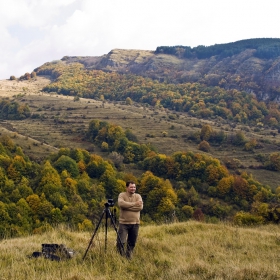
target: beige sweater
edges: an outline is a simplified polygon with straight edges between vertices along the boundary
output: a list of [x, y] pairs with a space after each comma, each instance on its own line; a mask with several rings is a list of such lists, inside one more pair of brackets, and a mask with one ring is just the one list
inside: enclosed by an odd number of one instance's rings
[[118, 200], [118, 204], [120, 208], [120, 212], [119, 223], [122, 224], [140, 224], [140, 211], [143, 209], [143, 205], [140, 206], [136, 206], [135, 203], [137, 201], [142, 201], [142, 199], [141, 195], [136, 193], [132, 194], [130, 194], [127, 192], [123, 192], [119, 194]]

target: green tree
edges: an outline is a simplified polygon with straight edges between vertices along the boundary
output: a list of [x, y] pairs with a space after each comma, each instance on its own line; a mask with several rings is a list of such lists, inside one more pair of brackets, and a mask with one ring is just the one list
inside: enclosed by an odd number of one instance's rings
[[88, 213], [88, 205], [85, 203], [84, 203], [82, 199], [79, 195], [76, 194], [72, 197], [71, 202], [68, 206], [64, 206], [62, 210], [62, 213], [66, 220], [66, 221], [70, 223], [74, 226], [78, 227], [78, 224], [83, 222], [86, 218], [86, 214]]
[[65, 221], [65, 219], [62, 214], [60, 209], [58, 208], [52, 208], [50, 214], [50, 219], [49, 219], [51, 224], [53, 225], [57, 225]]
[[89, 124], [88, 130], [87, 133], [91, 141], [94, 141], [96, 137], [98, 134], [100, 127], [100, 122], [97, 120], [92, 120]]
[[198, 193], [193, 186], [186, 192], [186, 197], [185, 197], [187, 204], [191, 206], [195, 206], [198, 203], [199, 199], [199, 195]]
[[18, 217], [17, 225], [18, 225], [26, 232], [31, 232], [33, 225], [33, 219], [32, 211], [27, 202], [24, 198], [21, 198], [16, 204], [18, 211], [17, 219]]
[[58, 171], [60, 174], [63, 170], [67, 170], [71, 175], [71, 176], [75, 178], [76, 177], [79, 175], [79, 170], [76, 161], [69, 157], [64, 155], [62, 155], [54, 164], [54, 166]]
[[239, 146], [241, 146], [245, 144], [246, 143], [246, 139], [244, 133], [242, 131], [238, 131], [233, 138], [233, 141], [232, 141], [234, 145]]
[[40, 197], [40, 202], [37, 211], [38, 216], [41, 221], [45, 221], [43, 220], [49, 221], [49, 220], [51, 217], [51, 212], [54, 207], [51, 202], [48, 201], [45, 196], [43, 192]]
[[192, 206], [188, 205], [184, 205], [182, 208], [182, 211], [185, 217], [188, 219], [192, 218], [194, 213], [194, 208]]

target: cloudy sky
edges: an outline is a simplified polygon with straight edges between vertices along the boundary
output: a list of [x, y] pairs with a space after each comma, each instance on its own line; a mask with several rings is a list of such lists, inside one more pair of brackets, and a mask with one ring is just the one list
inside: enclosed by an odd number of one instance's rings
[[18, 77], [49, 61], [60, 59], [65, 55], [74, 56], [100, 56], [116, 48], [150, 50], [155, 50], [157, 46], [168, 46], [181, 45], [194, 47], [200, 45], [208, 46], [215, 44], [232, 42], [244, 39], [257, 38], [280, 38], [280, 19], [279, 15], [280, 1], [274, 0], [122, 0], [0, 0], [0, 79], [7, 79], [12, 75]]

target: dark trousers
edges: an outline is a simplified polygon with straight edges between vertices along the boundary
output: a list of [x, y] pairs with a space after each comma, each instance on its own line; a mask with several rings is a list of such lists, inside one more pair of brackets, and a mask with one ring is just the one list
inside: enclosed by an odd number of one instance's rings
[[[119, 244], [119, 240], [117, 240], [117, 245], [118, 251], [122, 254], [120, 255], [125, 255], [126, 257], [131, 258], [137, 240], [139, 228], [139, 224], [119, 224], [118, 234], [120, 238], [122, 244], [125, 250], [125, 253], [123, 250], [121, 244]], [[126, 248], [125, 246], [126, 243]]]

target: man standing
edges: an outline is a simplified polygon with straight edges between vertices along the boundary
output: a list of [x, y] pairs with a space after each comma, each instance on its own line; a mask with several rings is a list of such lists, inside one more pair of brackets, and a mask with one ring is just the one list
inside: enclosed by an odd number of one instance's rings
[[[136, 186], [134, 182], [131, 181], [126, 183], [126, 192], [119, 193], [118, 200], [118, 204], [120, 208], [119, 227], [118, 234], [122, 243], [122, 246], [117, 240], [117, 245], [119, 252], [123, 255], [125, 254], [127, 258], [131, 258], [137, 240], [140, 222], [140, 212], [143, 208], [143, 203], [141, 195], [136, 193]], [[126, 252], [123, 252], [123, 247], [127, 241]]]

